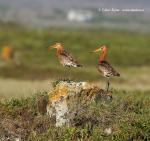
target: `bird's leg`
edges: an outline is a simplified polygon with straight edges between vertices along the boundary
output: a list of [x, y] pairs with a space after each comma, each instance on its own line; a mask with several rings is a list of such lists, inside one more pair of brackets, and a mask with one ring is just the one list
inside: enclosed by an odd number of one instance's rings
[[70, 80], [70, 68], [66, 66], [65, 68], [64, 75], [62, 80], [66, 81], [69, 80]]
[[67, 77], [67, 67], [65, 67], [64, 79], [65, 78]]
[[67, 78], [68, 73], [68, 69], [65, 65], [64, 70], [64, 72], [62, 77], [61, 80], [65, 81], [69, 78]]
[[106, 89], [107, 93], [109, 91], [110, 81], [109, 83], [109, 78], [107, 78], [107, 85]]
[[68, 67], [68, 79], [71, 80], [71, 67]]

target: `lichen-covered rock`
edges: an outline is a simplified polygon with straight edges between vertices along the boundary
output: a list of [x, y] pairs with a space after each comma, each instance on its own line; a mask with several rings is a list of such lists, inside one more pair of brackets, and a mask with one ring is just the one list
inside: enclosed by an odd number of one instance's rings
[[54, 88], [50, 93], [49, 91], [49, 103], [47, 107], [47, 111], [50, 116], [56, 116], [56, 126], [61, 126], [65, 124], [68, 124], [69, 122], [68, 118], [66, 116], [68, 112], [68, 108], [67, 101], [68, 97], [71, 96], [78, 94], [82, 89], [82, 83], [76, 83], [72, 82], [68, 83], [65, 81], [60, 81]]
[[76, 115], [79, 110], [79, 107], [78, 107], [80, 104], [80, 108], [88, 105], [94, 100], [95, 101], [99, 99], [100, 98], [111, 98], [111, 92], [107, 93], [103, 90], [96, 87], [89, 83], [85, 82], [75, 82], [71, 81], [69, 82], [65, 81], [61, 81], [55, 85], [53, 89], [49, 92], [49, 100], [47, 108], [47, 112], [51, 117], [54, 116], [55, 116], [56, 120], [56, 126], [58, 127], [64, 125], [69, 125], [70, 121], [72, 118], [72, 117]]

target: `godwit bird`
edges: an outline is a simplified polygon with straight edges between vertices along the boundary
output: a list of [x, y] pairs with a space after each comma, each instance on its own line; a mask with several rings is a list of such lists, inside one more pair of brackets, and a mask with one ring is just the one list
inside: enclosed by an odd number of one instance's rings
[[21, 63], [18, 58], [17, 55], [17, 53], [13, 50], [11, 46], [7, 45], [8, 46], [4, 46], [2, 50], [1, 57], [3, 62], [6, 63], [10, 62], [10, 61], [15, 64], [15, 65], [19, 67], [21, 64]]
[[107, 78], [107, 88], [106, 89], [108, 93], [110, 83], [109, 82], [109, 77], [118, 76], [119, 78], [120, 74], [105, 60], [106, 58], [107, 51], [107, 47], [104, 45], [94, 51], [92, 52], [100, 52], [101, 51], [100, 57], [99, 58], [98, 67], [98, 71], [103, 74], [104, 77]]
[[60, 43], [57, 43], [52, 46], [49, 47], [51, 48], [55, 48], [57, 50], [56, 54], [58, 59], [60, 63], [61, 64], [65, 67], [71, 68], [72, 67], [76, 68], [77, 67], [82, 67], [82, 65], [77, 62], [72, 56], [72, 55], [68, 53], [68, 52], [64, 50], [64, 46]]
[[4, 62], [8, 62], [8, 61], [13, 59], [14, 57], [14, 53], [11, 47], [7, 46], [3, 47], [1, 55], [2, 59]]

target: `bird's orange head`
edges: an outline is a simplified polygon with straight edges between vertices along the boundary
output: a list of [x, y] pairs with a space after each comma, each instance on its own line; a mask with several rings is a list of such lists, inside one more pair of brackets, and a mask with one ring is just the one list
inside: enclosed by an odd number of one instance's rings
[[107, 48], [106, 45], [103, 45], [101, 46], [97, 49], [92, 52], [98, 52], [103, 51], [101, 52], [106, 52]]
[[53, 45], [48, 48], [50, 49], [54, 48], [58, 50], [63, 50], [63, 45], [61, 43], [57, 43]]

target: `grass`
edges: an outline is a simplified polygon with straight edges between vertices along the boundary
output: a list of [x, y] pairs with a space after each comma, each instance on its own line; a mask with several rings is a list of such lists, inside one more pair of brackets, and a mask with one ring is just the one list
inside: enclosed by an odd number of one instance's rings
[[[14, 78], [10, 78], [4, 79], [6, 78], [0, 78], [0, 99], [10, 98], [14, 98], [27, 97], [32, 95], [37, 92], [47, 91], [51, 89], [51, 82], [55, 80], [50, 77], [48, 77], [44, 80], [27, 80], [27, 77], [25, 80], [21, 79], [19, 80], [15, 78], [15, 76], [12, 77]], [[138, 72], [136, 67], [134, 68], [127, 69], [129, 68], [124, 69], [120, 69], [121, 77], [122, 78], [112, 79], [111, 80], [111, 85], [110, 87], [114, 89], [121, 90], [130, 91], [130, 92], [138, 90], [143, 91], [148, 91], [150, 90], [149, 83], [150, 85], [150, 80], [148, 75], [149, 73], [149, 68], [146, 67], [140, 68], [140, 73]], [[88, 78], [83, 79], [83, 81], [87, 81], [86, 80], [91, 83], [93, 83], [99, 87], [104, 88], [105, 88], [106, 82], [106, 80], [105, 80], [100, 77], [99, 78], [99, 74], [96, 69], [93, 68], [89, 73], [96, 74], [97, 79], [89, 80], [88, 79]], [[78, 81], [81, 79], [75, 78], [76, 81]]]
[[[0, 109], [0, 136], [0, 140], [8, 137], [13, 138], [21, 137], [24, 140], [32, 140], [36, 141], [49, 140], [68, 141], [73, 140], [88, 141], [97, 141], [101, 140], [106, 141], [146, 141], [150, 140], [150, 109], [149, 111], [150, 101], [149, 95], [150, 91], [149, 85], [150, 81], [149, 75], [150, 69], [150, 47], [150, 33], [144, 33], [115, 30], [109, 30], [100, 28], [94, 29], [67, 29], [50, 27], [46, 29], [27, 29], [17, 25], [4, 25], [0, 26], [0, 49], [6, 44], [10, 44], [16, 52], [19, 59], [22, 63], [21, 67], [16, 67], [11, 62], [5, 65], [0, 62]], [[82, 69], [74, 69], [71, 73], [75, 80], [80, 81], [90, 81], [101, 87], [104, 87], [104, 80], [98, 73], [96, 68], [98, 57], [90, 52], [102, 44], [108, 45], [108, 59], [121, 74], [121, 78], [112, 80], [112, 87], [115, 88], [112, 102], [99, 101], [98, 103], [93, 102], [84, 110], [82, 114], [76, 117], [70, 127], [58, 128], [54, 127], [54, 120], [49, 118], [46, 114], [40, 115], [37, 106], [38, 100], [42, 97], [47, 97], [47, 92], [41, 93], [43, 91], [48, 91], [50, 87], [49, 82], [57, 78], [64, 77], [64, 69], [59, 64], [56, 58], [54, 49], [48, 52], [47, 47], [55, 43], [56, 42], [60, 42], [64, 43], [66, 49], [74, 55], [85, 67]], [[12, 100], [3, 100], [3, 98], [9, 98], [13, 96]], [[110, 134], [106, 133], [106, 130], [111, 130]], [[24, 97], [19, 99], [13, 98], [15, 97]], [[75, 125], [76, 121], [81, 124]], [[24, 98], [28, 96], [31, 98]]]
[[[42, 96], [46, 96], [46, 93], [36, 94], [36, 96], [24, 99], [13, 99], [6, 102], [0, 102], [0, 122], [1, 126], [0, 139], [5, 135], [11, 138], [13, 136], [10, 132], [11, 128], [9, 128], [8, 124], [15, 124], [16, 132], [16, 137], [20, 136], [19, 137], [25, 140], [37, 140], [35, 141], [50, 140], [66, 141], [75, 140], [82, 140], [97, 141], [101, 140], [108, 141], [106, 140], [113, 141], [122, 141], [122, 140], [126, 141], [131, 140], [142, 141], [146, 141], [150, 140], [150, 129], [149, 131], [150, 124], [149, 115], [150, 117], [150, 112], [149, 108], [150, 104], [149, 92], [142, 92], [138, 91], [134, 92], [116, 91], [114, 93], [113, 102], [102, 101], [98, 101], [97, 103], [93, 102], [76, 116], [73, 121], [71, 127], [66, 127], [58, 128], [54, 127], [54, 122], [47, 114], [41, 115], [38, 114], [37, 103], [38, 99]], [[106, 129], [110, 129], [108, 128], [112, 129], [110, 134], [106, 133]], [[5, 133], [3, 132], [5, 128]]]
[[64, 70], [57, 60], [55, 54], [55, 49], [48, 52], [47, 47], [57, 42], [62, 42], [67, 50], [72, 53], [79, 62], [85, 66], [84, 69], [74, 70], [73, 74], [76, 78], [80, 78], [84, 80], [88, 77], [89, 80], [96, 80], [98, 75], [93, 70], [96, 67], [98, 58], [98, 54], [93, 54], [90, 52], [99, 46], [99, 45], [104, 44], [108, 45], [108, 60], [119, 70], [120, 68], [123, 69], [135, 67], [139, 70], [139, 67], [150, 67], [150, 56], [149, 58], [150, 50], [150, 38], [149, 33], [143, 33], [115, 30], [110, 30], [98, 28], [96, 29], [70, 29], [56, 28], [38, 29], [40, 30], [32, 29], [26, 29], [22, 27], [13, 25], [3, 25], [0, 29], [1, 33], [0, 42], [1, 49], [5, 44], [9, 43], [14, 49], [18, 55], [21, 62], [22, 62], [22, 67], [18, 68], [10, 64], [0, 68], [1, 77], [7, 77], [25, 79], [39, 79], [54, 78], [62, 76]]

